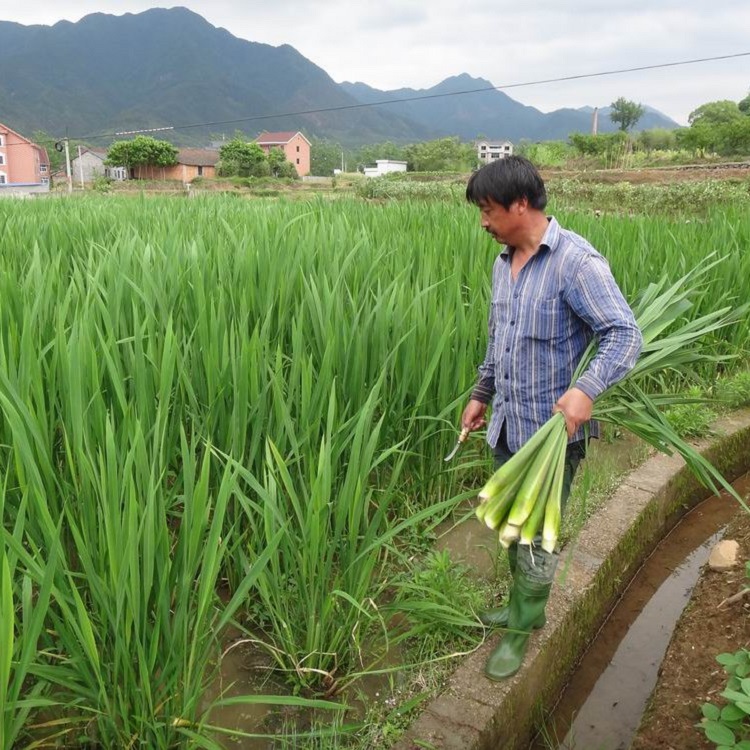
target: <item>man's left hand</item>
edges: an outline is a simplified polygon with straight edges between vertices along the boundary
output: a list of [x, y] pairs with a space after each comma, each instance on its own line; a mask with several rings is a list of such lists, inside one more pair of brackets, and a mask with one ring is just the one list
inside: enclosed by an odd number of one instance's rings
[[562, 412], [565, 418], [568, 435], [571, 438], [577, 430], [585, 423], [591, 419], [593, 407], [593, 400], [581, 390], [574, 387], [565, 392], [558, 400], [553, 408], [553, 413]]

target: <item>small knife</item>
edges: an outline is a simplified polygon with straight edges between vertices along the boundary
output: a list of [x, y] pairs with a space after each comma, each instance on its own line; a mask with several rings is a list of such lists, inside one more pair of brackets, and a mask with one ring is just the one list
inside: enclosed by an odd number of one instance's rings
[[470, 432], [469, 428], [464, 427], [462, 430], [458, 438], [455, 446], [451, 452], [444, 458], [444, 461], [447, 462], [453, 459], [459, 450], [462, 445], [466, 440]]

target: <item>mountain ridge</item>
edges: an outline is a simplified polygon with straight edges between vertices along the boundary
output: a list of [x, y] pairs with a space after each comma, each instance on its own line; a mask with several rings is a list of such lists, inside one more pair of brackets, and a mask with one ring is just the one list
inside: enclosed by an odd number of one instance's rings
[[[403, 98], [411, 100], [394, 106], [399, 114], [422, 123], [438, 121], [464, 139], [474, 139], [480, 134], [493, 138], [501, 138], [516, 141], [526, 139], [534, 141], [566, 139], [571, 132], [591, 132], [594, 107], [562, 108], [548, 112], [521, 103], [499, 90], [488, 80], [461, 74], [446, 79], [430, 89], [412, 89], [378, 90], [362, 82], [352, 83], [345, 81], [340, 84], [348, 93], [364, 102]], [[676, 128], [678, 124], [654, 108], [647, 106], [636, 130], [650, 129], [655, 127]], [[426, 98], [437, 94], [460, 92], [460, 99], [472, 97], [475, 102], [470, 120], [466, 115], [467, 107], [457, 106], [450, 109], [440, 105], [438, 99]], [[618, 128], [609, 118], [610, 106], [599, 107], [598, 132], [614, 132]], [[428, 95], [423, 99], [416, 98], [423, 94]]]
[[[311, 137], [322, 137], [349, 146], [388, 140], [405, 143], [452, 135], [468, 140], [481, 134], [513, 140], [563, 138], [575, 130], [590, 131], [590, 114], [567, 115], [550, 129], [550, 114], [522, 104], [498, 90], [444, 97], [464, 88], [492, 87], [491, 82], [464, 73], [450, 77], [428, 89], [380, 91], [365, 84], [336, 83], [326, 71], [287, 44], [277, 46], [241, 39], [185, 7], [159, 8], [117, 16], [102, 12], [90, 13], [76, 22], [61, 21], [49, 26], [0, 21], [0, 69], [13, 70], [14, 76], [0, 76], [0, 120], [22, 132], [44, 130], [56, 137], [106, 133], [149, 128], [181, 126], [164, 136], [181, 145], [203, 144], [219, 131], [239, 128], [252, 137], [262, 130], [301, 130]], [[417, 96], [434, 98], [363, 108], [370, 101]], [[501, 123], [507, 132], [497, 132]]]

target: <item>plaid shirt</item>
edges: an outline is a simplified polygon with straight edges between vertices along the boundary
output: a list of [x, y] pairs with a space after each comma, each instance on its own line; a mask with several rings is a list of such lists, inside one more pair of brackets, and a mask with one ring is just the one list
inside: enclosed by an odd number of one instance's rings
[[[642, 337], [633, 315], [611, 273], [608, 263], [585, 239], [562, 227], [551, 217], [538, 252], [527, 262], [514, 282], [511, 273], [511, 257], [506, 246], [494, 263], [487, 352], [471, 397], [493, 407], [486, 440], [494, 448], [504, 423], [510, 451], [516, 452], [552, 414], [553, 405], [570, 386], [574, 371], [593, 334], [599, 337], [598, 353], [575, 386], [594, 399], [624, 376], [634, 366], [642, 345]], [[592, 421], [589, 434], [598, 436], [598, 426]], [[584, 439], [582, 427], [570, 441]]]

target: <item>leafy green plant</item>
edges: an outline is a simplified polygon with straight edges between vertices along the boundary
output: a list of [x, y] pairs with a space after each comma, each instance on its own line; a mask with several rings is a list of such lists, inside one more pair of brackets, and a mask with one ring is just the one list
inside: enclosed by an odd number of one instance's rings
[[710, 431], [711, 424], [717, 419], [717, 413], [708, 405], [709, 401], [703, 396], [699, 387], [693, 386], [685, 395], [689, 401], [669, 407], [665, 412], [665, 418], [680, 437], [701, 437], [707, 435]]
[[[716, 661], [721, 665], [728, 676], [726, 686], [720, 695], [727, 700], [723, 707], [710, 702], [704, 703], [701, 708], [703, 718], [697, 726], [705, 733], [706, 738], [717, 746], [717, 750], [728, 750], [732, 748], [739, 750], [750, 750], [750, 651], [744, 647], [733, 653], [722, 653], [716, 657]], [[745, 562], [745, 576], [750, 580], [750, 562]]]
[[729, 408], [738, 408], [750, 405], [750, 372], [746, 371], [742, 371], [731, 376], [719, 379], [716, 384], [715, 389], [716, 398], [721, 403]]
[[[241, 498], [248, 528], [247, 549], [239, 552], [243, 569], [266, 549], [271, 539], [280, 534], [281, 549], [255, 583], [264, 632], [258, 645], [265, 646], [280, 668], [298, 683], [329, 694], [339, 693], [350, 679], [349, 672], [365, 670], [383, 656], [388, 646], [389, 629], [378, 603], [388, 583], [381, 569], [396, 537], [441, 511], [446, 512], [456, 503], [452, 498], [393, 524], [391, 518], [405, 458], [398, 445], [382, 451], [378, 447], [383, 419], [375, 421], [374, 411], [382, 383], [377, 383], [359, 413], [347, 420], [336, 413], [336, 389], [330, 393], [325, 435], [306, 464], [314, 473], [300, 474], [300, 466], [284, 458], [272, 441], [267, 444], [265, 472], [257, 477], [230, 460], [258, 501]], [[377, 489], [370, 483], [390, 458], [395, 458]]]
[[487, 591], [471, 578], [468, 567], [453, 561], [448, 550], [437, 551], [433, 550], [415, 565], [411, 566], [392, 583], [395, 596], [393, 604], [389, 608], [407, 617], [412, 629], [405, 633], [405, 637], [412, 640], [413, 646], [418, 643], [420, 660], [426, 661], [443, 656], [448, 648], [467, 647], [481, 640], [483, 632], [480, 624], [473, 614], [486, 605]]
[[107, 193], [111, 192], [113, 180], [103, 175], [96, 175], [91, 185], [92, 190], [101, 193]]
[[729, 676], [726, 686], [721, 695], [728, 702], [722, 707], [710, 702], [704, 703], [701, 709], [703, 717], [698, 726], [708, 739], [717, 746], [717, 750], [728, 750], [732, 748], [739, 750], [750, 750], [750, 676], [750, 651], [743, 648], [732, 654], [728, 653], [721, 654], [715, 658]]

